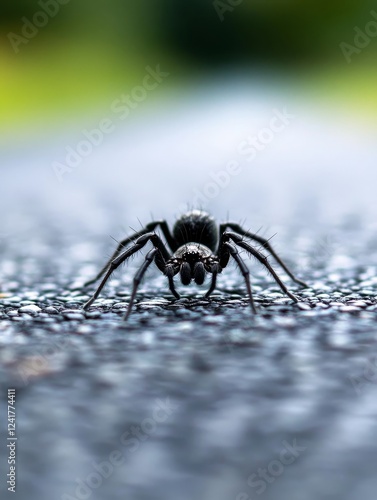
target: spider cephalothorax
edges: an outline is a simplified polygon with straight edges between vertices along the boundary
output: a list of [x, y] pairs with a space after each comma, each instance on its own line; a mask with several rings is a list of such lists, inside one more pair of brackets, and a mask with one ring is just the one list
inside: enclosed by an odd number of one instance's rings
[[[211, 285], [205, 296], [209, 297], [216, 286], [217, 275], [226, 267], [231, 256], [235, 261], [243, 274], [251, 308], [256, 313], [249, 277], [249, 271], [239, 253], [237, 247], [243, 248], [254, 257], [268, 269], [282, 290], [293, 300], [297, 302], [297, 298], [288, 291], [264, 255], [246, 240], [253, 240], [259, 243], [281, 266], [294, 281], [303, 286], [307, 285], [296, 278], [273, 250], [268, 240], [256, 234], [245, 231], [242, 227], [235, 223], [230, 222], [221, 224], [218, 229], [214, 218], [204, 211], [192, 210], [181, 216], [176, 222], [171, 233], [166, 221], [157, 221], [147, 224], [145, 228], [120, 242], [118, 247], [109, 261], [95, 278], [87, 282], [85, 286], [93, 283], [105, 275], [92, 298], [85, 304], [84, 309], [88, 308], [98, 296], [109, 277], [116, 268], [148, 243], [152, 243], [153, 247], [147, 254], [144, 262], [134, 277], [134, 284], [125, 320], [129, 316], [134, 302], [137, 290], [143, 276], [150, 264], [154, 262], [162, 273], [167, 277], [170, 290], [176, 298], [181, 298], [175, 289], [174, 278], [179, 273], [183, 285], [188, 285], [193, 281], [199, 285], [203, 284], [207, 273], [211, 274]], [[166, 245], [159, 235], [153, 231], [159, 226], [166, 241]], [[166, 247], [170, 248], [171, 254]]]
[[201, 285], [204, 283], [206, 272], [213, 272], [214, 266], [219, 268], [218, 259], [209, 248], [202, 244], [198, 243], [186, 243], [177, 250], [172, 258], [168, 260], [165, 272], [166, 275], [172, 274], [172, 277], [179, 272], [180, 274], [182, 285], [189, 285], [193, 279], [197, 285]]

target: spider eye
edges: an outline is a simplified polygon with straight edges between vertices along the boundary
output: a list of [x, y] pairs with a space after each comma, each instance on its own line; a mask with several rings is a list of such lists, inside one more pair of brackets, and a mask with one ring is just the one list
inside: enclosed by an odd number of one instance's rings
[[183, 285], [189, 285], [191, 281], [192, 278], [191, 273], [191, 267], [189, 263], [187, 262], [183, 262], [180, 270], [181, 281]]
[[197, 262], [194, 267], [193, 275], [196, 284], [201, 285], [203, 284], [205, 277], [205, 268], [203, 263], [201, 262]]

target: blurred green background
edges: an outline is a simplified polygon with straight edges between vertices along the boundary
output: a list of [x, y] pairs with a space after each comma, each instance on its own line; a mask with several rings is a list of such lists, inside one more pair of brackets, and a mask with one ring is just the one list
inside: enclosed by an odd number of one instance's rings
[[[348, 64], [340, 48], [342, 42], [353, 44], [356, 25], [363, 29], [372, 18], [370, 12], [377, 9], [376, 1], [369, 0], [252, 0], [244, 0], [234, 7], [227, 7], [222, 21], [218, 13], [233, 0], [218, 2], [211, 0], [69, 0], [63, 5], [54, 0], [18, 0], [14, 2], [3, 2], [1, 7], [0, 84], [1, 129], [6, 131], [51, 120], [62, 123], [84, 114], [100, 114], [118, 94], [140, 83], [147, 65], [154, 67], [158, 64], [171, 75], [163, 92], [178, 91], [196, 81], [241, 71], [252, 75], [269, 74], [286, 79], [300, 91], [352, 109], [365, 116], [372, 116], [377, 111], [377, 71], [376, 67], [377, 41], [374, 37]], [[42, 11], [42, 4], [56, 12], [28, 43], [20, 43], [16, 54], [9, 38], [9, 33], [21, 35], [26, 17], [31, 22], [36, 13]]]

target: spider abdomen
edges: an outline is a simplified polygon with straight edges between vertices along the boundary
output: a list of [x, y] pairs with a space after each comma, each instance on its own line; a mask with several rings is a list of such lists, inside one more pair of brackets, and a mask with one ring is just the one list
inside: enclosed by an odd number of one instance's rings
[[173, 235], [179, 246], [192, 242], [201, 244], [207, 247], [213, 251], [215, 250], [218, 240], [218, 230], [214, 218], [204, 211], [197, 210], [193, 210], [181, 216], [176, 222], [173, 229]]

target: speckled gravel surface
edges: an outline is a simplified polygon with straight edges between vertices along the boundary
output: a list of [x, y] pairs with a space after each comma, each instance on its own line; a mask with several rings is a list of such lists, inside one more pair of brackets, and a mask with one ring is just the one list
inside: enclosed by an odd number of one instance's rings
[[[321, 117], [285, 94], [278, 102], [263, 89], [237, 87], [192, 97], [181, 109], [170, 111], [161, 106], [154, 115], [127, 122], [59, 183], [52, 172], [51, 163], [63, 159], [65, 148], [82, 140], [81, 124], [73, 124], [68, 134], [41, 134], [40, 146], [21, 146], [18, 140], [1, 147], [0, 248], [0, 371], [1, 395], [0, 499], [4, 499], [5, 473], [5, 388], [16, 387], [17, 437], [17, 493], [8, 497], [24, 500], [256, 500], [376, 500], [377, 484], [377, 208], [374, 191], [377, 184], [375, 131], [357, 127], [349, 117]], [[81, 307], [95, 288], [83, 289], [81, 285], [95, 274], [116, 245], [109, 235], [119, 239], [141, 223], [165, 216], [171, 224], [181, 203], [192, 203], [195, 190], [206, 191], [215, 173], [232, 160], [240, 161], [241, 171], [209, 202], [214, 216], [223, 222], [229, 209], [231, 218], [270, 238], [277, 251], [310, 288], [300, 289], [275, 267], [290, 290], [301, 299], [297, 305], [282, 294], [270, 276], [253, 260], [249, 260], [258, 314], [253, 316], [247, 303], [242, 276], [233, 264], [219, 277], [217, 291], [209, 301], [202, 298], [207, 287], [178, 287], [184, 298], [178, 301], [170, 296], [164, 277], [152, 266], [140, 288], [135, 308], [126, 325], [122, 323], [134, 272], [144, 257], [140, 255], [115, 273], [114, 277], [87, 313]], [[267, 126], [275, 108], [288, 109], [296, 118], [251, 163], [237, 153], [239, 142]]]
[[64, 238], [53, 226], [36, 236], [28, 235], [27, 246], [8, 241], [2, 245], [0, 317], [0, 377], [2, 386], [17, 388], [18, 459], [18, 499], [104, 498], [141, 500], [200, 499], [243, 500], [259, 497], [298, 500], [375, 498], [377, 451], [377, 349], [376, 345], [377, 283], [376, 243], [362, 227], [341, 228], [334, 232], [331, 244], [298, 228], [280, 236], [279, 248], [310, 287], [302, 290], [281, 275], [300, 301], [297, 305], [284, 296], [260, 266], [250, 261], [258, 315], [253, 316], [246, 301], [242, 278], [234, 266], [225, 270], [213, 299], [205, 301], [199, 288], [180, 288], [185, 297], [177, 301], [169, 295], [163, 275], [152, 269], [140, 288], [137, 303], [127, 325], [121, 322], [129, 297], [131, 280], [140, 258], [118, 272], [88, 313], [81, 308], [89, 296], [86, 289], [73, 290], [103, 264], [103, 258], [93, 257], [93, 248], [100, 256], [110, 252], [109, 241], [81, 233]]

